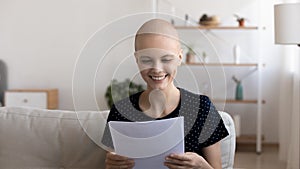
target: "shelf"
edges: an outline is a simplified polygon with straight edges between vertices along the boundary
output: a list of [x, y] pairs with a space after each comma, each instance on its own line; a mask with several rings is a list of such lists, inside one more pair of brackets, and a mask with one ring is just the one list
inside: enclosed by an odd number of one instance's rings
[[[213, 99], [213, 102], [217, 103], [222, 102], [231, 103], [235, 103], [250, 104], [257, 104], [258, 101], [256, 100], [239, 100], [229, 99], [225, 100], [221, 99]], [[265, 104], [266, 101], [264, 100], [262, 100], [262, 104]]]
[[[248, 73], [251, 73], [257, 70], [257, 79], [254, 81], [257, 82], [257, 96], [249, 99], [239, 100], [235, 100], [233, 95], [232, 99], [223, 97], [225, 98], [220, 97], [218, 98], [212, 99], [213, 102], [221, 104], [235, 104], [239, 106], [253, 106], [257, 107], [256, 114], [257, 114], [256, 119], [257, 122], [256, 127], [256, 134], [254, 135], [247, 136], [241, 135], [243, 136], [237, 138], [237, 143], [243, 143], [241, 144], [247, 143], [256, 144], [256, 152], [261, 153], [262, 140], [261, 135], [262, 137], [262, 105], [266, 103], [266, 101], [262, 100], [261, 89], [261, 81], [262, 77], [261, 75], [262, 67], [265, 67], [265, 64], [261, 63], [260, 59], [256, 60], [258, 61], [254, 60], [243, 63], [236, 63], [228, 61], [227, 63], [215, 61], [216, 62], [206, 63], [197, 62], [195, 63], [183, 63], [182, 66], [188, 66], [188, 68], [195, 68], [192, 66], [198, 66], [202, 69], [192, 71], [202, 71], [203, 68], [208, 68], [208, 67], [213, 69], [217, 68], [228, 69], [234, 69], [234, 71], [238, 71], [238, 69], [255, 69]], [[186, 26], [182, 25], [175, 26], [175, 28], [183, 34], [189, 31], [199, 31], [205, 33], [211, 33], [216, 32], [221, 33], [225, 33], [230, 36], [230, 34], [234, 32], [239, 34], [242, 33], [254, 33], [258, 34], [257, 38], [257, 42], [259, 42], [260, 33], [259, 29], [263, 29], [258, 26], [250, 26], [240, 27], [237, 25], [227, 25], [207, 26], [199, 25], [195, 24], [195, 25]], [[259, 47], [257, 48], [262, 48], [259, 43], [254, 42], [248, 43], [251, 45]], [[257, 58], [260, 58], [260, 52], [257, 52]], [[254, 36], [251, 34], [247, 34], [247, 36]], [[211, 34], [214, 36], [220, 36], [215, 34]], [[236, 33], [235, 37], [239, 37]], [[223, 39], [222, 37], [218, 37], [219, 39]], [[236, 106], [232, 105], [230, 106]]]
[[259, 65], [256, 63], [237, 63], [239, 64], [233, 63], [184, 63], [184, 65], [199, 66], [221, 66], [236, 67], [256, 67]]
[[[256, 135], [242, 135], [236, 138], [236, 143], [239, 144], [247, 144], [256, 143]], [[262, 134], [262, 141], [264, 141], [264, 137]]]
[[232, 26], [175, 26], [176, 29], [197, 29], [208, 30], [212, 29], [217, 30], [256, 30], [259, 28], [256, 26], [248, 26], [244, 27]]

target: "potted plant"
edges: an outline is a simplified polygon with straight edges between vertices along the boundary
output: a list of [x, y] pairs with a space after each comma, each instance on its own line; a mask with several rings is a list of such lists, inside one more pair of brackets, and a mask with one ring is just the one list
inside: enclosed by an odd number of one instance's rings
[[246, 18], [242, 17], [238, 16], [240, 15], [234, 14], [234, 16], [235, 16], [238, 23], [239, 23], [239, 27], [244, 27], [245, 26], [245, 22]]
[[196, 55], [192, 48], [193, 47], [188, 46], [187, 49], [188, 47], [188, 52], [186, 54], [186, 63], [191, 63], [195, 62], [195, 55]]
[[110, 85], [107, 87], [105, 95], [106, 100], [109, 107], [111, 108], [114, 103], [118, 101], [131, 95], [144, 90], [144, 86], [140, 84], [137, 84], [127, 79], [124, 81], [120, 82], [115, 79], [113, 79]]

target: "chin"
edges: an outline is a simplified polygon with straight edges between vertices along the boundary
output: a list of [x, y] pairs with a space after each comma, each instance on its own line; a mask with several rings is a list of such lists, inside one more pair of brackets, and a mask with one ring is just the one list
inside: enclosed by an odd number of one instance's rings
[[152, 82], [148, 83], [150, 88], [151, 89], [155, 89], [164, 90], [168, 88], [170, 86], [171, 82], [168, 81], [160, 84], [155, 83], [157, 84], [150, 83]]

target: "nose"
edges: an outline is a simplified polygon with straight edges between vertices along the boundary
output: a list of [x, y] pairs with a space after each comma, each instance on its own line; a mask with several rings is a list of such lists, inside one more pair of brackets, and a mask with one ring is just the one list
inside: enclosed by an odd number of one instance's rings
[[155, 61], [153, 64], [152, 68], [155, 70], [162, 70], [163, 68], [163, 64], [159, 61]]

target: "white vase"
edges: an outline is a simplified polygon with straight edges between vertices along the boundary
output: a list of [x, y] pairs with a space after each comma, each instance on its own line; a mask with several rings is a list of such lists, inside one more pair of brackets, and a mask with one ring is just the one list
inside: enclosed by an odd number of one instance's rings
[[233, 48], [233, 52], [234, 62], [236, 64], [240, 63], [240, 47], [239, 46], [235, 44]]

